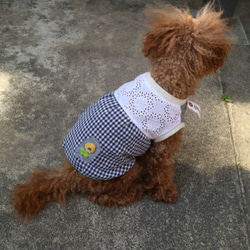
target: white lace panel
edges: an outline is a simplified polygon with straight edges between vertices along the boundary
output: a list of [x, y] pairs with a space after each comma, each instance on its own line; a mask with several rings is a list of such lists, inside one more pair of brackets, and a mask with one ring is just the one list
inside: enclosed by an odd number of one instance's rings
[[181, 123], [181, 106], [177, 104], [171, 102], [167, 100], [151, 86], [146, 75], [150, 73], [146, 73], [139, 76], [133, 81], [126, 83], [119, 88], [115, 92], [115, 96], [120, 105], [121, 105], [130, 118], [135, 124], [147, 137], [151, 139], [155, 139], [167, 133], [173, 129]]

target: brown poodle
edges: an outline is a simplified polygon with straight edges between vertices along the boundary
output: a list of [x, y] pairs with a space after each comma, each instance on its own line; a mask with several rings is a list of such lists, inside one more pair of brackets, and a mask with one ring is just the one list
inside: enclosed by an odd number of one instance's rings
[[[172, 167], [174, 163], [173, 157], [180, 145], [184, 125], [181, 119], [181, 111], [185, 109], [188, 97], [195, 94], [195, 89], [199, 88], [199, 81], [204, 77], [217, 71], [223, 64], [231, 48], [229, 39], [224, 34], [227, 29], [225, 21], [221, 19], [222, 12], [216, 12], [210, 3], [198, 12], [197, 17], [193, 19], [188, 10], [181, 10], [169, 5], [159, 9], [147, 9], [146, 13], [150, 20], [150, 31], [146, 33], [143, 42], [143, 50], [144, 56], [149, 58], [151, 65], [150, 72], [143, 74], [133, 81], [122, 86], [117, 90], [106, 95], [85, 111], [64, 141], [64, 147], [66, 155], [64, 167], [46, 170], [36, 170], [31, 174], [27, 183], [16, 185], [11, 194], [11, 201], [20, 218], [28, 220], [30, 216], [38, 214], [49, 201], [58, 201], [63, 205], [66, 200], [66, 196], [71, 193], [81, 192], [92, 202], [110, 207], [119, 207], [139, 201], [145, 192], [149, 194], [154, 201], [162, 201], [174, 203], [178, 195], [177, 185], [172, 181], [174, 174]], [[148, 109], [155, 108], [159, 114], [155, 113], [145, 120], [134, 122], [138, 126], [131, 125], [136, 108], [143, 110], [136, 100], [141, 102], [140, 95], [143, 91], [147, 104], [153, 104]], [[104, 120], [99, 121], [95, 129], [101, 131], [98, 136], [94, 129], [86, 129], [90, 123], [94, 122], [97, 116]], [[144, 90], [153, 86], [154, 90], [148, 95]], [[156, 117], [156, 124], [152, 123], [148, 124], [152, 117]], [[178, 127], [165, 128], [173, 123]], [[108, 135], [101, 134], [109, 127]], [[102, 109], [103, 102], [107, 106], [107, 110]], [[161, 120], [162, 115], [166, 117], [167, 122]], [[106, 117], [112, 124], [107, 126]], [[158, 102], [162, 102], [162, 107], [156, 106]], [[96, 110], [100, 110], [100, 115], [96, 115]], [[145, 119], [140, 117], [137, 112], [137, 119]], [[117, 142], [110, 142], [111, 138]], [[126, 146], [123, 146], [124, 137]], [[147, 82], [153, 82], [152, 86]], [[115, 123], [119, 119], [119, 124]], [[158, 95], [154, 91], [158, 91]]]

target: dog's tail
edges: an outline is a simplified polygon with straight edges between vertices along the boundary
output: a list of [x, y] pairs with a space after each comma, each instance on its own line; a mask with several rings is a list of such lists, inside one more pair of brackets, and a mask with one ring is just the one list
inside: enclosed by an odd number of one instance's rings
[[68, 161], [65, 161], [64, 167], [52, 169], [53, 170], [36, 170], [30, 175], [27, 183], [21, 184], [17, 184], [14, 188], [11, 193], [11, 202], [18, 215], [20, 220], [25, 219], [26, 223], [29, 220], [30, 216], [37, 215], [45, 206], [49, 202], [55, 200], [59, 201], [63, 206], [65, 203], [67, 194], [77, 192], [77, 183], [79, 183], [79, 172], [74, 168], [71, 165]]

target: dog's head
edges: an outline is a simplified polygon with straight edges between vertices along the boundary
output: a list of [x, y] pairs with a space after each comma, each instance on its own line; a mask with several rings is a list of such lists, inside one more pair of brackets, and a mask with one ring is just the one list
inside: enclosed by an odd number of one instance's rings
[[230, 39], [225, 34], [228, 30], [227, 26], [224, 20], [221, 19], [222, 11], [216, 12], [211, 4], [208, 4], [198, 12], [196, 18], [192, 17], [188, 10], [181, 10], [169, 5], [166, 6], [160, 9], [147, 9], [146, 14], [152, 22], [149, 25], [151, 30], [147, 33], [145, 35], [143, 43], [143, 50], [144, 56], [149, 58], [153, 64], [163, 60], [167, 61], [169, 59], [180, 65], [194, 77], [200, 79], [207, 75], [214, 73], [222, 66], [227, 57], [228, 52], [231, 50]]

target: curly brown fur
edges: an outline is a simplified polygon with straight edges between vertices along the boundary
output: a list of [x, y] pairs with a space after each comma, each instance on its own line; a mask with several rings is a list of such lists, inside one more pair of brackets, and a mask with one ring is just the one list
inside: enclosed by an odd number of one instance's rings
[[[27, 183], [16, 185], [11, 194], [11, 201], [20, 218], [27, 218], [37, 214], [49, 201], [56, 200], [64, 205], [67, 194], [80, 192], [87, 196], [90, 201], [110, 207], [118, 207], [130, 204], [141, 199], [145, 191], [156, 201], [176, 202], [178, 191], [176, 185], [173, 181], [174, 172], [172, 168], [174, 163], [173, 157], [178, 149], [181, 142], [182, 130], [162, 142], [153, 144], [146, 153], [138, 158], [132, 169], [122, 176], [106, 181], [90, 179], [82, 175], [66, 160], [64, 167], [51, 170], [35, 170]], [[220, 19], [222, 12], [215, 12], [211, 4], [204, 7], [197, 15], [196, 19], [192, 18], [188, 10], [181, 10], [169, 5], [160, 9], [148, 9], [146, 13], [151, 21], [150, 30], [144, 37], [143, 46], [143, 53], [151, 62], [151, 75], [159, 85], [176, 98], [185, 99], [195, 93], [195, 89], [199, 87], [199, 81], [204, 77], [215, 72], [223, 65], [231, 48], [230, 41], [224, 34], [227, 30], [225, 22]]]
[[231, 48], [229, 39], [224, 34], [228, 29], [225, 22], [219, 18], [223, 12], [214, 12], [211, 5], [207, 5], [197, 14], [197, 18], [194, 20], [187, 10], [183, 12], [169, 5], [164, 9], [156, 10], [152, 9], [147, 11], [147, 15], [151, 18], [151, 23], [149, 26], [152, 30], [146, 34], [143, 43], [143, 54], [150, 59], [152, 64], [151, 73], [156, 82], [171, 94], [180, 99], [185, 99], [189, 96], [195, 94], [195, 89], [199, 87], [199, 80], [208, 75], [216, 72], [223, 64], [227, 57], [227, 54]]

